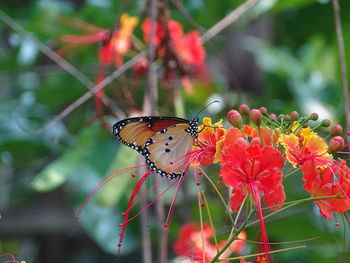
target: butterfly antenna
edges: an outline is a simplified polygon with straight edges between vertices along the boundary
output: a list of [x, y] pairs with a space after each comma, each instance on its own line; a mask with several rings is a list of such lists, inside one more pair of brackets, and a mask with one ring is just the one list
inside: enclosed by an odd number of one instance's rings
[[214, 101], [213, 101], [208, 104], [203, 108], [196, 114], [196, 118], [198, 118], [199, 114], [209, 107], [210, 106], [215, 103], [218, 103], [220, 101], [216, 100]]
[[195, 115], [194, 114], [188, 106], [187, 108], [191, 115], [191, 119], [193, 119]]

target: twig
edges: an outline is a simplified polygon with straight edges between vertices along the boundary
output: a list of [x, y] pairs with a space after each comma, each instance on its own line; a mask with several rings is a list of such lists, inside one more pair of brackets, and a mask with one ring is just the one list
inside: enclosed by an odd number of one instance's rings
[[35, 131], [33, 132], [37, 133], [40, 133], [46, 130], [55, 124], [63, 119], [72, 112], [89, 99], [94, 96], [95, 93], [99, 90], [103, 88], [121, 75], [130, 68], [138, 61], [145, 56], [145, 52], [143, 52], [138, 55], [134, 57], [127, 62], [121, 67], [115, 71], [110, 75], [78, 99], [71, 104], [60, 113], [57, 115], [48, 123], [42, 128]]
[[183, 15], [184, 17], [192, 27], [201, 32], [204, 32], [205, 30], [205, 28], [200, 25], [194, 20], [190, 14], [186, 9], [183, 4], [180, 0], [171, 0], [171, 1], [179, 10]]
[[[155, 115], [158, 113], [157, 106], [158, 93], [157, 88], [157, 77], [156, 68], [154, 64], [155, 54], [155, 46], [153, 40], [155, 36], [155, 30], [157, 15], [157, 0], [148, 1], [150, 10], [149, 13], [151, 19], [150, 38], [147, 48], [147, 57], [149, 65], [147, 77], [147, 86], [145, 90], [143, 105], [143, 113], [146, 115]], [[162, 200], [158, 199], [156, 203], [156, 210], [158, 229], [158, 238], [159, 262], [161, 262], [162, 258], [166, 258], [166, 246], [164, 252], [164, 244], [166, 245], [163, 226], [164, 218], [164, 206]], [[143, 249], [142, 253], [143, 255], [143, 263], [152, 263], [152, 257], [150, 233], [150, 229], [145, 229], [144, 225], [148, 224], [149, 217], [145, 216], [141, 218], [142, 240]], [[155, 190], [157, 196], [160, 192], [160, 185], [156, 185]], [[148, 202], [145, 198], [144, 202]], [[140, 205], [143, 206], [143, 201]]]
[[148, 45], [147, 56], [149, 65], [147, 78], [148, 85], [147, 85], [144, 99], [143, 110], [144, 113], [154, 115], [158, 113], [157, 107], [158, 99], [157, 80], [157, 76], [156, 67], [154, 63], [155, 55], [156, 48], [154, 44], [154, 39], [156, 35], [155, 29], [156, 25], [157, 17], [157, 0], [150, 0], [150, 15], [151, 19], [150, 38]]
[[[243, 256], [241, 256], [229, 258], [219, 259], [218, 262], [223, 261], [229, 261], [237, 259], [244, 259], [250, 257], [252, 257], [263, 256], [267, 254], [264, 252], [261, 253], [259, 253]], [[295, 249], [306, 248], [306, 245], [300, 245], [302, 246], [298, 246], [289, 248], [274, 250], [270, 251], [269, 254], [272, 254], [287, 251], [293, 250]]]
[[222, 19], [209, 29], [201, 36], [202, 42], [203, 43], [207, 42], [209, 40], [215, 36], [235, 21], [239, 18], [254, 6], [258, 1], [259, 0], [248, 0], [234, 10], [228, 15]]
[[[84, 74], [71, 64], [46, 45], [41, 42], [36, 38], [32, 35], [27, 32], [23, 27], [10, 17], [1, 10], [0, 11], [0, 19], [6, 23], [7, 25], [20, 34], [24, 36], [35, 44], [42, 53], [43, 53], [53, 61], [59, 66], [67, 72], [73, 76], [88, 89], [91, 90], [96, 84], [84, 75]], [[103, 102], [107, 105], [112, 106], [112, 101], [107, 97], [103, 95]], [[121, 110], [114, 105], [115, 109], [115, 112], [118, 117], [121, 117], [123, 114]], [[58, 121], [60, 120], [55, 120]]]
[[335, 23], [337, 40], [339, 52], [339, 60], [341, 72], [342, 87], [345, 118], [346, 123], [345, 123], [347, 132], [348, 131], [350, 131], [350, 102], [349, 89], [347, 72], [346, 63], [346, 59], [344, 43], [341, 21], [340, 8], [338, 0], [332, 0], [332, 1]]

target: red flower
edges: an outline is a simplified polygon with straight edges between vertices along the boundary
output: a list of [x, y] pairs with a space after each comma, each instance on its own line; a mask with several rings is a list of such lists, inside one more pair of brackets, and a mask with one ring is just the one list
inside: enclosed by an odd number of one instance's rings
[[303, 180], [305, 181], [304, 188], [311, 196], [316, 197], [339, 195], [339, 198], [333, 199], [327, 199], [315, 200], [315, 202], [318, 206], [323, 217], [330, 219], [332, 218], [332, 212], [343, 213], [350, 209], [350, 169], [346, 166], [344, 162], [337, 163], [322, 170], [316, 167], [314, 162], [310, 161], [301, 166], [303, 174]]
[[[192, 93], [192, 85], [187, 76], [195, 77], [203, 82], [208, 82], [208, 72], [205, 63], [205, 50], [202, 44], [199, 32], [193, 31], [185, 35], [181, 24], [174, 20], [170, 20], [167, 22], [162, 23], [158, 21], [154, 22], [154, 29], [155, 33], [152, 41], [157, 50], [157, 56], [164, 59], [165, 73], [165, 80], [170, 80], [176, 73], [180, 73], [181, 81], [187, 93]], [[142, 27], [144, 34], [144, 41], [147, 43], [151, 41], [151, 19], [146, 19], [142, 25]]]
[[[210, 241], [210, 240], [214, 235], [212, 228], [207, 224], [203, 224], [203, 232], [201, 229], [200, 225], [194, 223], [190, 223], [181, 227], [180, 234], [178, 239], [174, 245], [174, 249], [177, 256], [187, 258], [191, 260], [195, 260], [199, 262], [208, 262], [216, 256], [218, 249], [224, 248], [225, 241], [220, 242], [217, 249]], [[233, 242], [229, 247], [222, 255], [223, 258], [228, 257], [231, 253], [237, 254], [241, 253], [244, 249], [245, 245], [246, 233], [247, 232], [243, 231], [238, 235], [238, 239]], [[203, 255], [205, 258], [204, 260]]]
[[249, 144], [244, 138], [238, 138], [228, 147], [223, 148], [224, 152], [220, 157], [222, 165], [220, 174], [223, 178], [224, 184], [232, 187], [232, 195], [230, 201], [230, 206], [233, 211], [237, 211], [245, 198], [250, 194], [254, 201], [257, 211], [260, 223], [261, 237], [261, 246], [259, 249], [264, 251], [266, 255], [266, 261], [270, 263], [270, 258], [269, 254], [270, 248], [262, 210], [261, 197], [263, 195], [263, 199], [267, 206], [271, 206], [281, 204], [285, 201], [285, 195], [282, 183], [282, 179], [283, 173], [278, 169], [282, 169], [284, 165], [282, 154], [271, 146], [262, 146], [259, 138], [254, 138]]
[[176, 46], [177, 50], [182, 58], [186, 63], [191, 64], [199, 65], [204, 64], [205, 54], [205, 49], [203, 48], [199, 32], [195, 31], [192, 31], [184, 36], [180, 44]]
[[221, 158], [222, 167], [220, 173], [223, 178], [225, 185], [231, 186], [233, 195], [231, 199], [231, 207], [233, 211], [237, 211], [241, 203], [247, 194], [252, 192], [252, 185], [256, 186], [260, 195], [264, 192], [264, 201], [266, 205], [271, 206], [283, 203], [285, 199], [285, 195], [282, 184], [282, 172], [278, 170], [284, 167], [284, 163], [281, 153], [277, 150], [270, 146], [262, 146], [259, 139], [255, 138], [250, 145], [242, 138], [236, 140], [236, 142], [229, 147], [225, 148]]

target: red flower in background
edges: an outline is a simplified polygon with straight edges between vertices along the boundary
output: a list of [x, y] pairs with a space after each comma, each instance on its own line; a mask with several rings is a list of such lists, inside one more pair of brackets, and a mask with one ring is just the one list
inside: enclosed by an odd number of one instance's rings
[[[78, 20], [72, 20], [74, 25], [89, 32], [87, 35], [64, 35], [59, 40], [68, 44], [58, 51], [61, 54], [72, 48], [80, 45], [96, 43], [102, 42], [103, 44], [98, 51], [98, 57], [100, 64], [95, 82], [96, 85], [100, 83], [105, 77], [106, 67], [114, 63], [117, 68], [123, 65], [123, 57], [130, 48], [131, 44], [130, 38], [134, 29], [138, 22], [138, 17], [132, 17], [124, 13], [120, 18], [120, 24], [117, 30], [111, 32], [110, 30], [99, 28]], [[96, 112], [96, 116], [103, 116], [103, 103], [102, 99], [104, 95], [104, 89], [99, 89], [96, 93], [95, 102]]]
[[130, 49], [131, 45], [130, 38], [132, 34], [134, 29], [138, 22], [138, 18], [130, 16], [124, 13], [120, 18], [120, 23], [119, 28], [111, 32], [110, 30], [97, 27], [81, 21], [77, 20], [72, 20], [73, 26], [88, 32], [88, 34], [82, 35], [64, 35], [59, 38], [60, 41], [66, 43], [66, 46], [65, 46], [59, 50], [59, 53], [64, 53], [68, 50], [74, 47], [88, 44], [101, 43], [102, 41], [103, 45], [99, 48], [98, 57], [101, 64], [108, 65], [114, 62], [116, 65], [118, 67], [122, 65], [122, 56]]
[[[202, 44], [199, 32], [195, 31], [191, 31], [190, 33], [184, 34], [181, 24], [173, 20], [168, 20], [170, 21], [161, 23], [158, 21], [154, 22], [155, 32], [153, 42], [157, 50], [157, 56], [164, 59], [165, 75], [165, 80], [170, 80], [176, 71], [180, 74], [181, 81], [186, 91], [190, 93], [192, 90], [192, 85], [188, 77], [190, 76], [198, 79], [204, 82], [208, 81], [208, 74], [205, 62], [205, 50]], [[151, 19], [146, 19], [142, 25], [142, 27], [144, 34], [144, 42], [149, 43], [151, 36]]]
[[[203, 232], [201, 229], [200, 224], [190, 223], [181, 227], [179, 236], [178, 240], [174, 243], [174, 249], [177, 256], [200, 262], [208, 262], [216, 256], [218, 249], [224, 248], [225, 241], [220, 242], [217, 249], [210, 241], [210, 240], [214, 235], [212, 228], [207, 224], [203, 224]], [[238, 239], [233, 242], [229, 247], [222, 255], [223, 258], [227, 257], [231, 254], [238, 254], [242, 253], [245, 247], [245, 240], [247, 236], [245, 231], [243, 231], [238, 235]]]

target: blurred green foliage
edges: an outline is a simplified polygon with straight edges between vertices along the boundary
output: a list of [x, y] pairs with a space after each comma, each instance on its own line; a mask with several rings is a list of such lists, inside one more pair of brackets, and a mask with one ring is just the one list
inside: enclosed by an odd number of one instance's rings
[[[6, 217], [6, 209], [28, 206], [36, 202], [38, 195], [47, 192], [62, 190], [73, 208], [77, 209], [102, 178], [114, 172], [137, 164], [137, 154], [115, 142], [111, 131], [94, 119], [94, 105], [92, 100], [84, 104], [62, 121], [41, 133], [32, 132], [42, 127], [67, 106], [87, 91], [76, 79], [51, 62], [29, 39], [0, 22], [0, 153], [0, 184], [2, 217]], [[330, 118], [336, 122], [344, 121], [333, 13], [329, 0], [296, 0], [283, 1], [273, 0], [261, 0], [256, 7], [232, 27], [243, 32], [250, 22], [268, 17], [272, 22], [268, 29], [272, 35], [269, 41], [246, 33], [240, 40], [246, 52], [252, 55], [263, 77], [260, 91], [254, 92], [229, 88], [223, 74], [217, 74], [221, 52], [228, 44], [228, 29], [214, 39], [207, 45], [207, 59], [213, 79], [211, 87], [194, 86], [194, 95], [183, 94], [188, 109], [195, 113], [206, 104], [208, 96], [215, 94], [220, 97], [223, 109], [212, 117], [216, 119], [224, 118], [226, 110], [243, 102], [255, 107], [264, 106], [275, 113], [288, 113], [293, 110], [298, 110], [304, 114], [318, 112], [322, 118]], [[39, 0], [25, 1], [1, 1], [0, 9], [19, 23], [31, 34], [54, 49], [60, 46], [57, 40], [63, 34], [78, 33], [72, 27], [59, 20], [60, 16], [77, 18], [103, 28], [110, 28], [116, 21], [121, 1], [98, 0], [78, 1]], [[270, 242], [300, 240], [318, 236], [317, 240], [306, 242], [309, 248], [277, 254], [275, 262], [336, 262], [343, 252], [342, 243], [343, 230], [322, 218], [313, 204], [306, 204], [267, 221]], [[110, 254], [116, 253], [118, 232], [117, 224], [121, 221], [121, 214], [136, 181], [129, 173], [118, 176], [104, 187], [91, 201], [82, 213], [80, 222], [82, 227], [100, 248]], [[202, 0], [183, 1], [187, 11], [201, 28], [209, 28], [244, 1]], [[198, 221], [198, 211], [195, 185], [190, 175], [186, 182], [186, 205], [180, 195], [170, 230], [170, 248], [177, 236], [179, 227], [185, 220]], [[90, 45], [71, 52], [67, 59], [93, 81], [97, 67], [97, 45]], [[136, 220], [129, 224], [122, 251], [125, 255], [132, 253], [139, 255], [140, 241], [140, 230]], [[225, 221], [226, 214], [210, 186], [204, 183], [203, 187], [208, 195], [209, 203], [217, 225]], [[286, 180], [286, 190], [289, 201], [306, 195], [300, 188], [302, 182], [298, 174]], [[143, 15], [145, 1], [124, 1], [124, 12], [139, 16]], [[166, 99], [168, 90], [160, 87], [160, 114], [173, 115], [173, 107], [169, 107]], [[193, 26], [174, 5], [170, 4], [171, 16], [182, 23], [188, 32]], [[12, 239], [3, 237], [0, 241], [0, 253], [11, 247], [13, 253], [21, 251], [21, 241], [14, 246]], [[116, 84], [107, 86], [107, 93], [113, 98], [119, 98]], [[345, 20], [344, 25], [345, 42], [349, 44], [350, 24]], [[343, 16], [350, 12], [350, 5], [344, 0], [340, 2]], [[248, 230], [248, 239], [257, 241], [256, 227]], [[173, 189], [163, 196], [165, 204], [169, 206], [173, 193]], [[106, 124], [111, 125], [117, 120], [112, 116], [106, 116]], [[77, 256], [72, 262], [101, 262], [87, 260]], [[153, 217], [149, 227], [156, 233], [156, 221]], [[208, 174], [217, 175], [218, 171], [216, 167], [209, 169]], [[223, 224], [217, 231], [224, 234], [227, 229]], [[138, 28], [135, 35], [142, 40], [142, 32]], [[39, 262], [39, 256], [33, 252], [33, 262]], [[253, 245], [248, 245], [247, 253], [255, 251]], [[126, 72], [126, 79], [133, 77]], [[349, 259], [349, 251], [345, 250], [346, 255]], [[280, 249], [288, 245], [278, 245]]]

